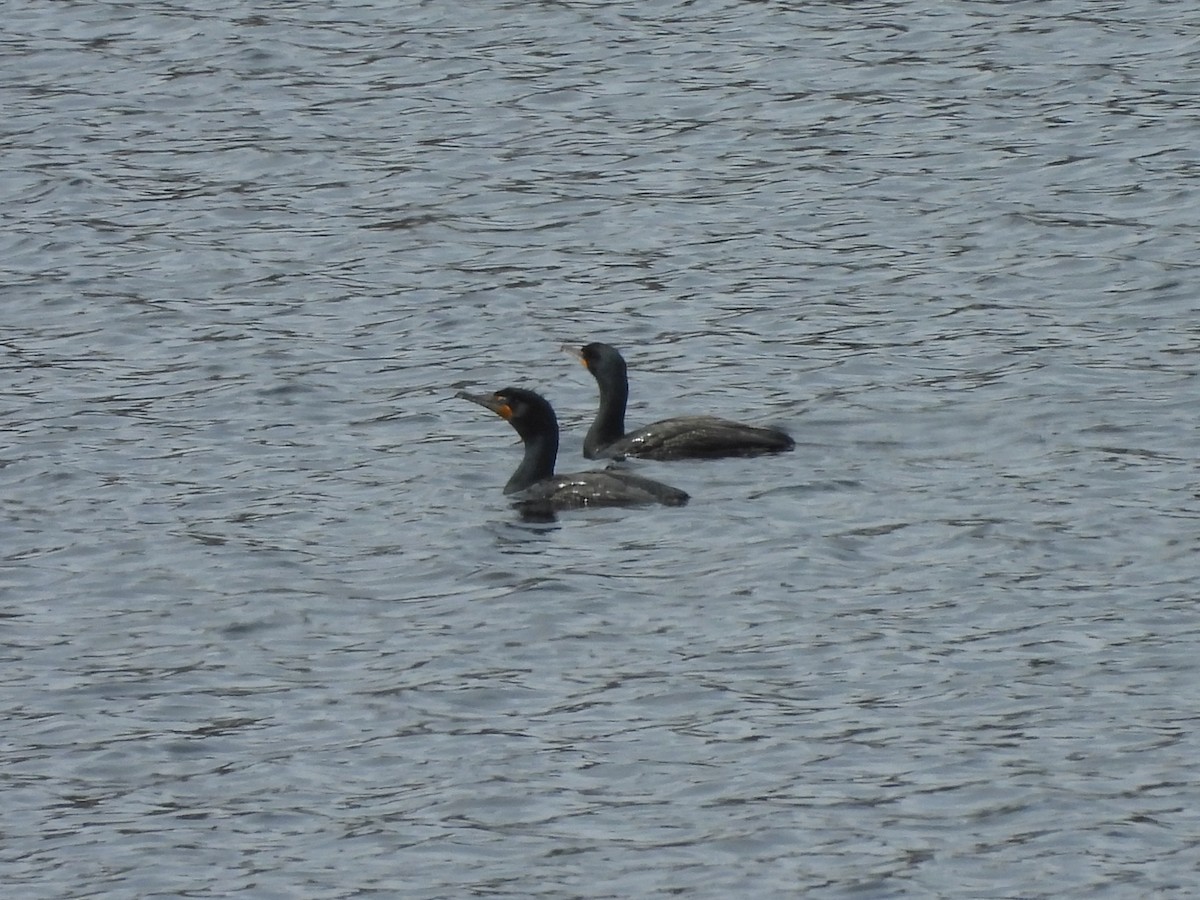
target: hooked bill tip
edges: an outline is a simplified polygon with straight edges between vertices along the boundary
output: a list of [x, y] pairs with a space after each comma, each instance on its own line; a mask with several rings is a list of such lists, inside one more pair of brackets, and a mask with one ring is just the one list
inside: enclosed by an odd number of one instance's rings
[[573, 356], [586, 368], [588, 368], [588, 364], [581, 347], [577, 345], [567, 344], [561, 344], [561, 350]]
[[512, 418], [513, 412], [509, 403], [493, 393], [475, 394], [460, 390], [456, 393], [455, 398], [464, 399], [488, 409], [507, 420]]

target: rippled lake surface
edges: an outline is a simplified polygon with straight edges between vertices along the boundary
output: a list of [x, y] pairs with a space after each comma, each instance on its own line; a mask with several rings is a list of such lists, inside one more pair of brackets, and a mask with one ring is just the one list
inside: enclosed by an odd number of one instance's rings
[[[3, 435], [0, 439], [1, 877], [11, 897], [1022, 897], [1186, 897], [1194, 890], [1200, 839], [1198, 231], [1200, 32], [1189, 4], [1137, 2], [613, 3], [18, 3], [8, 4], [0, 44]], [[596, 386], [559, 346], [594, 339], [621, 346], [632, 368], [631, 423], [702, 411], [790, 429], [796, 451], [770, 459], [638, 465], [693, 494], [687, 508], [577, 512], [542, 525], [521, 522], [500, 491], [521, 453], [510, 427], [453, 394], [520, 384], [546, 393], [563, 423], [562, 469], [578, 469]]]

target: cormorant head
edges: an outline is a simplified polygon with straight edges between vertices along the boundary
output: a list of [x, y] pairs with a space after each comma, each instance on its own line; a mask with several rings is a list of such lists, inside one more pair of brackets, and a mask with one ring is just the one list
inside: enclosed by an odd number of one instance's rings
[[605, 343], [593, 342], [582, 347], [577, 354], [582, 362], [598, 381], [616, 383], [627, 379], [625, 361], [617, 349]]
[[460, 390], [455, 396], [471, 401], [492, 411], [509, 422], [523, 439], [539, 435], [550, 430], [557, 434], [557, 421], [552, 407], [542, 396], [533, 391], [520, 388], [508, 387], [489, 394], [474, 395]]

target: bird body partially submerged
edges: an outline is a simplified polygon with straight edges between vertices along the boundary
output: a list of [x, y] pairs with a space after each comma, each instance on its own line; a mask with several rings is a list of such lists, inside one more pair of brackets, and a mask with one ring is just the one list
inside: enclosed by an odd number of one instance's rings
[[712, 416], [683, 416], [663, 420], [635, 430], [611, 442], [589, 448], [585, 441], [585, 455], [591, 458], [606, 458], [619, 459], [627, 457], [656, 460], [707, 459], [730, 457], [750, 457], [793, 449], [794, 442], [780, 430], [754, 427]]
[[528, 505], [549, 505], [555, 509], [662, 504], [670, 506], [684, 505], [689, 498], [685, 492], [660, 482], [615, 469], [556, 475], [537, 482], [516, 495], [519, 502]]
[[628, 397], [628, 380], [625, 360], [614, 347], [601, 343], [591, 343], [581, 348], [565, 348], [579, 358], [596, 379], [600, 393], [599, 410], [584, 440], [584, 454], [588, 459], [633, 457], [656, 460], [707, 459], [727, 457], [748, 457], [793, 450], [794, 442], [790, 436], [776, 428], [753, 426], [711, 416], [684, 416], [665, 419], [631, 432], [625, 433], [625, 414]]
[[507, 388], [490, 394], [475, 395], [460, 391], [456, 396], [487, 408], [509, 421], [524, 443], [524, 456], [503, 490], [523, 511], [535, 514], [551, 514], [555, 511], [584, 507], [603, 507], [657, 504], [676, 506], [685, 504], [689, 498], [687, 493], [671, 486], [623, 471], [612, 469], [556, 475], [554, 471], [559, 439], [557, 419], [550, 404], [535, 392], [518, 388]]

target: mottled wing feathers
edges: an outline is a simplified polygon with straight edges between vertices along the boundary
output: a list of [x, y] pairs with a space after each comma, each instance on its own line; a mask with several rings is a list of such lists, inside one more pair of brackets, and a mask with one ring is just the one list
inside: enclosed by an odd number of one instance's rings
[[712, 416], [687, 416], [662, 420], [625, 435], [602, 450], [602, 455], [614, 458], [630, 456], [644, 459], [667, 460], [690, 458], [715, 458], [735, 456], [753, 456], [793, 449], [794, 443], [788, 435], [778, 429], [749, 426]]

